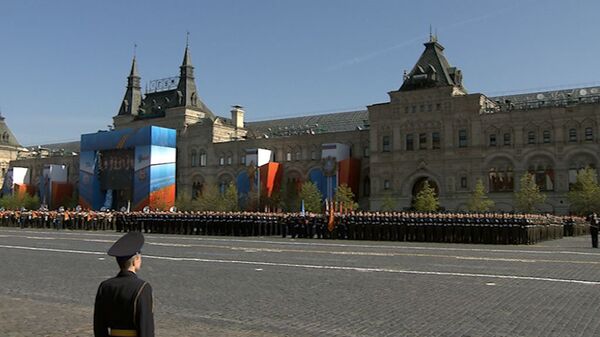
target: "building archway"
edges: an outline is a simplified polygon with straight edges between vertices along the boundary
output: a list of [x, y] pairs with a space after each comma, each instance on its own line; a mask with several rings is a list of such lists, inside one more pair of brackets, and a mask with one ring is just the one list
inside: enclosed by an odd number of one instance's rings
[[413, 184], [412, 191], [412, 195], [413, 203], [418, 193], [423, 190], [425, 183], [427, 182], [432, 189], [433, 187], [436, 197], [439, 197], [439, 187], [435, 180], [427, 176], [425, 176], [418, 178]]

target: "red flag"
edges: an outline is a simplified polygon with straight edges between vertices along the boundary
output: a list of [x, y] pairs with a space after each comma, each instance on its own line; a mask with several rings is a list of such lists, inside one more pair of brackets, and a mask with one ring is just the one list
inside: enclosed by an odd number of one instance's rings
[[333, 201], [332, 201], [331, 205], [329, 208], [329, 215], [328, 224], [327, 228], [331, 233], [334, 229], [334, 217], [335, 207]]

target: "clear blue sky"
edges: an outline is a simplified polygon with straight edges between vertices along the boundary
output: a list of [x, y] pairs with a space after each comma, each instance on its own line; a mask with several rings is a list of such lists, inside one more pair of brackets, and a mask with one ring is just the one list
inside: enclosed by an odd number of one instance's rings
[[126, 1], [58, 1], [0, 0], [0, 109], [17, 138], [24, 145], [78, 140], [80, 134], [105, 129], [117, 112], [124, 93], [134, 43], [138, 43], [137, 56], [142, 82], [177, 75], [185, 46], [186, 31], [190, 31], [190, 45], [201, 99], [218, 115], [229, 116], [229, 106], [236, 104], [245, 105], [247, 121], [360, 109], [370, 104], [388, 101], [387, 92], [400, 88], [403, 70], [410, 70], [421, 53], [431, 24], [436, 29], [450, 63], [462, 69], [467, 90], [493, 95], [558, 87], [598, 85], [600, 81], [600, 1], [522, 0], [490, 1], [462, 0], [435, 1], [365, 0], [302, 0]]

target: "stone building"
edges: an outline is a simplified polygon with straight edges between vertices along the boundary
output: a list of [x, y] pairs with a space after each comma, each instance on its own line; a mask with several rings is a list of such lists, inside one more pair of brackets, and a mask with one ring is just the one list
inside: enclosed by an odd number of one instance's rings
[[8, 170], [10, 161], [17, 159], [18, 152], [23, 149], [12, 132], [7, 125], [4, 117], [0, 115], [0, 184], [3, 184], [6, 174]]
[[177, 130], [177, 170], [176, 183], [178, 195], [195, 196], [209, 183], [222, 187], [247, 173], [246, 150], [259, 148], [268, 149], [273, 152], [272, 161], [282, 163], [282, 185], [295, 186], [314, 178], [313, 172], [325, 170], [322, 149], [324, 144], [338, 143], [348, 146], [350, 156], [359, 163], [355, 169], [359, 179], [355, 191], [362, 209], [378, 210], [385, 199], [392, 198], [397, 209], [409, 208], [414, 197], [426, 180], [433, 185], [445, 210], [464, 209], [468, 198], [477, 180], [481, 179], [499, 210], [512, 210], [519, 179], [526, 172], [534, 173], [538, 184], [548, 197], [543, 209], [560, 213], [569, 212], [566, 196], [578, 170], [586, 166], [598, 167], [600, 156], [598, 145], [598, 121], [600, 102], [600, 87], [583, 88], [495, 97], [479, 93], [468, 93], [462, 82], [462, 71], [450, 65], [444, 54], [442, 45], [432, 36], [411, 71], [405, 75], [399, 89], [389, 92], [390, 102], [369, 105], [366, 110], [254, 122], [246, 122], [244, 108], [234, 105], [228, 118], [214, 114], [201, 99], [196, 86], [190, 50], [186, 46], [179, 76], [150, 82], [149, 89], [142, 93], [135, 57], [128, 78], [126, 91], [118, 113], [113, 118], [115, 130], [155, 125]]

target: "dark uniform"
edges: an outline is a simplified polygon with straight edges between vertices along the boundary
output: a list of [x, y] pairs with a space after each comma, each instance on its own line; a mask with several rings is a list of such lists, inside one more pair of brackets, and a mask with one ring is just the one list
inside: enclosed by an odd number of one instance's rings
[[[132, 336], [137, 337], [154, 337], [153, 302], [151, 285], [136, 276], [135, 272], [123, 270], [116, 277], [103, 281], [100, 285], [96, 296], [94, 312], [94, 333], [95, 337], [117, 336], [122, 337]], [[143, 236], [140, 232], [129, 232], [117, 241], [107, 253], [120, 259], [127, 259], [140, 252], [144, 241]]]

